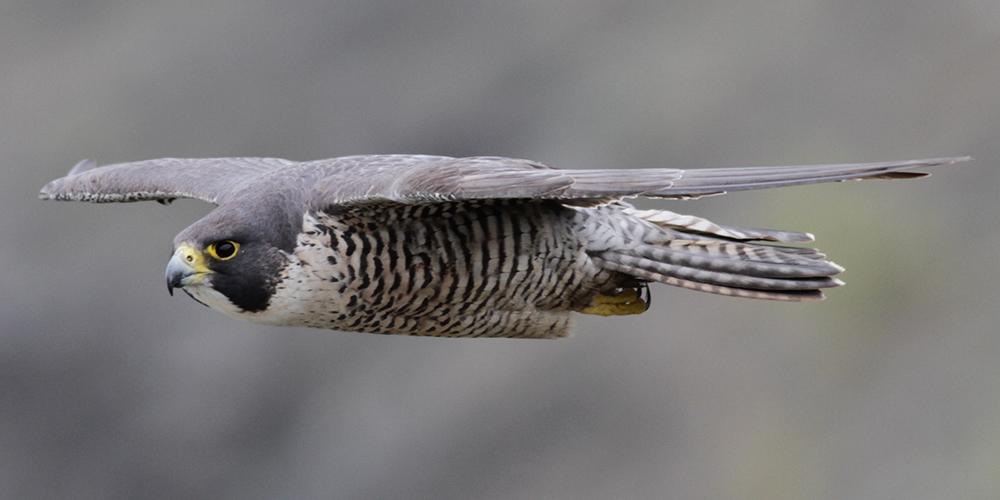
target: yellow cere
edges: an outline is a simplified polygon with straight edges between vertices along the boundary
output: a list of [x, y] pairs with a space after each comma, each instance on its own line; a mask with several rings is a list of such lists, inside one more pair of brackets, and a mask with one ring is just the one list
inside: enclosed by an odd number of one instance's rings
[[206, 264], [206, 260], [202, 252], [188, 244], [180, 244], [175, 253], [197, 273], [208, 273], [212, 272]]

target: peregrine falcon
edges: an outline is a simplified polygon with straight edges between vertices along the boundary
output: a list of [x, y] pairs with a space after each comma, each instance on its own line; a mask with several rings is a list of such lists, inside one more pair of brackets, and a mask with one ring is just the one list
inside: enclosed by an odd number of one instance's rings
[[375, 333], [451, 337], [555, 338], [568, 335], [571, 312], [611, 316], [643, 313], [650, 305], [647, 284], [653, 282], [728, 296], [788, 301], [821, 299], [823, 289], [844, 284], [834, 276], [844, 270], [814, 248], [790, 245], [814, 240], [808, 233], [728, 226], [664, 210], [640, 210], [624, 200], [631, 198], [691, 199], [725, 192], [857, 179], [910, 179], [928, 175], [911, 169], [952, 164], [969, 159], [963, 157], [862, 164], [692, 169], [556, 169], [534, 161], [499, 157], [458, 158], [417, 155], [366, 155], [302, 162], [271, 158], [158, 159], [98, 167], [87, 159], [41, 189], [41, 199], [98, 202], [171, 201], [177, 198], [201, 199], [218, 207], [177, 235], [166, 272], [168, 290], [181, 289], [193, 299], [230, 316], [261, 323]]

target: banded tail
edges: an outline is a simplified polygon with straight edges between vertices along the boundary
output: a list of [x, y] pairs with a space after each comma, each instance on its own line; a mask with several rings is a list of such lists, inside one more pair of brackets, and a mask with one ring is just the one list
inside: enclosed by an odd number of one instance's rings
[[[587, 251], [594, 264], [606, 270], [620, 273], [643, 282], [658, 282], [698, 291], [738, 297], [785, 301], [817, 300], [823, 298], [823, 289], [844, 285], [835, 276], [844, 270], [816, 249], [788, 246], [781, 244], [813, 241], [813, 236], [807, 233], [745, 228], [719, 225], [704, 219], [660, 210], [638, 210], [624, 204], [597, 209], [586, 217], [592, 237]], [[603, 314], [599, 308], [587, 312]]]

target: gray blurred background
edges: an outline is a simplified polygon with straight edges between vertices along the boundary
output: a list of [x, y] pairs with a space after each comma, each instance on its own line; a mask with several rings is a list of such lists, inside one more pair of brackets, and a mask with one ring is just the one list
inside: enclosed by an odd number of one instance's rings
[[[1000, 263], [1000, 4], [994, 0], [842, 2], [832, 0], [633, 2], [591, 1], [180, 1], [155, 3], [2, 0], [0, 14], [0, 489], [5, 498], [689, 498], [780, 499], [997, 498], [1000, 493]], [[825, 251], [846, 268], [848, 285], [821, 303], [795, 305], [735, 300], [657, 286], [651, 312], [632, 318], [578, 317], [575, 337], [558, 341], [438, 340], [263, 327], [231, 320], [182, 297], [168, 298], [162, 278], [173, 235], [210, 209], [199, 202], [95, 206], [36, 201], [37, 189], [84, 157], [104, 163], [168, 156], [274, 156], [303, 160], [352, 154], [409, 153], [522, 156], [564, 167], [688, 167], [873, 161], [967, 154], [977, 159], [920, 182], [866, 182], [744, 193], [694, 202], [646, 203], [731, 223], [812, 231]]]

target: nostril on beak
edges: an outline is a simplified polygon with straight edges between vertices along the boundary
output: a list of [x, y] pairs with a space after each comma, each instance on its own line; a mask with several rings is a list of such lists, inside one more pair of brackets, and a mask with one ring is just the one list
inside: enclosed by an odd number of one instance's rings
[[190, 264], [195, 259], [190, 254], [182, 256], [177, 252], [171, 258], [166, 268], [165, 276], [167, 284], [168, 292], [172, 297], [174, 288], [180, 288], [184, 286], [184, 280], [196, 272]]

